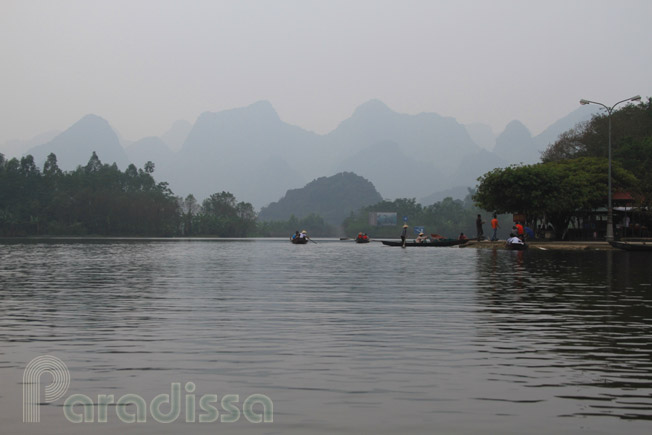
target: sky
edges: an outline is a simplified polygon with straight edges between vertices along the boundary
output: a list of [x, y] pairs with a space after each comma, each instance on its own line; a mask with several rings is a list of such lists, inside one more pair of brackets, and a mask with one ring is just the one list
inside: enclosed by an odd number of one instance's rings
[[634, 95], [652, 96], [652, 0], [554, 0], [542, 1], [520, 0], [177, 0], [0, 0], [0, 144], [12, 139], [25, 140], [50, 130], [64, 130], [89, 112], [103, 117], [128, 141], [163, 134], [178, 119], [194, 122], [200, 114], [247, 106], [263, 99], [272, 103], [282, 121], [322, 134], [333, 130], [360, 105], [376, 98], [398, 113], [412, 114], [431, 112], [456, 118], [459, 123], [483, 123], [499, 134], [511, 120], [520, 120], [535, 134], [579, 107], [580, 98], [611, 104]]

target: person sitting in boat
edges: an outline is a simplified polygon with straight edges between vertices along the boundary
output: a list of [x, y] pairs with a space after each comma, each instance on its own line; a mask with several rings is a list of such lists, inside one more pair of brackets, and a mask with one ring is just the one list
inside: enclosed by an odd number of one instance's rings
[[506, 240], [506, 245], [522, 245], [525, 243], [513, 233], [510, 233], [510, 237]]
[[423, 243], [427, 241], [427, 238], [425, 237], [423, 232], [420, 232], [418, 236], [415, 240], [415, 243]]
[[300, 237], [300, 234], [298, 230], [295, 232], [296, 233], [292, 235], [291, 239], [294, 240]]
[[458, 238], [458, 240], [468, 240], [468, 237], [462, 232], [461, 232]]
[[301, 230], [303, 231], [299, 234], [299, 238], [302, 239], [309, 239], [308, 235], [307, 234], [306, 230]]

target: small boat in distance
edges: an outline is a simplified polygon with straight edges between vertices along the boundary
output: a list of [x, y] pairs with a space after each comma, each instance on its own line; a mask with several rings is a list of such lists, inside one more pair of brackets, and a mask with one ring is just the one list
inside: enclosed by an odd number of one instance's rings
[[613, 247], [629, 251], [652, 251], [652, 239], [648, 240], [642, 240], [624, 240], [616, 241], [610, 240], [609, 243]]
[[310, 239], [307, 234], [307, 233], [304, 229], [300, 234], [298, 230], [296, 233], [290, 237], [290, 240], [292, 244], [307, 244]]
[[368, 238], [367, 234], [359, 233], [358, 234], [355, 240], [356, 243], [369, 243], [370, 241], [369, 236]]

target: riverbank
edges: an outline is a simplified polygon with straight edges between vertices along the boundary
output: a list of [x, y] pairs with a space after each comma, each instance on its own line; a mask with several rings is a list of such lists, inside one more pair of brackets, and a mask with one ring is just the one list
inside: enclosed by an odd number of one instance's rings
[[[532, 241], [527, 241], [528, 249], [553, 250], [617, 250], [614, 248], [605, 241], [544, 241], [534, 240]], [[504, 240], [494, 241], [482, 240], [484, 241], [470, 241], [460, 247], [464, 248], [493, 249], [506, 249]]]

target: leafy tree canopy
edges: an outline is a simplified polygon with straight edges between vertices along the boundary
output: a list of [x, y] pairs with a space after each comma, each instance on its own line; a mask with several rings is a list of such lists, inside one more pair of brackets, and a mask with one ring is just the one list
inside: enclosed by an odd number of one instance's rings
[[[649, 169], [652, 164], [652, 97], [638, 105], [631, 104], [624, 106], [620, 109], [613, 112], [611, 116], [612, 160], [618, 163], [637, 178], [637, 190], [642, 194], [640, 197], [644, 205], [649, 206], [652, 202], [652, 173]], [[595, 116], [589, 121], [580, 125], [562, 134], [557, 141], [549, 146], [542, 154], [542, 163], [560, 162], [581, 157], [593, 157], [606, 159], [608, 157], [609, 121], [607, 112]]]
[[[498, 168], [480, 177], [477, 191], [473, 198], [480, 207], [487, 209], [493, 209], [501, 213], [525, 213], [529, 220], [545, 218], [557, 229], [561, 232], [565, 231], [571, 218], [579, 211], [592, 209], [604, 205], [608, 193], [607, 160], [603, 158], [585, 157], [524, 166], [511, 166], [507, 168]], [[617, 163], [613, 165], [612, 180], [614, 188], [635, 191], [637, 187], [637, 178]]]

